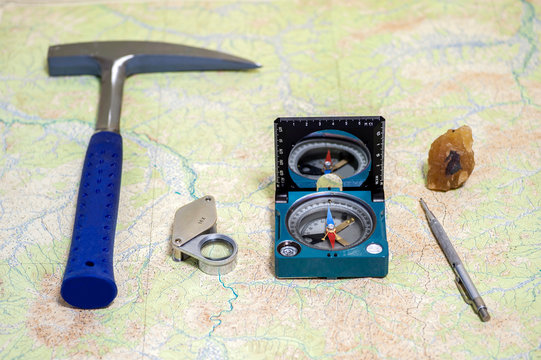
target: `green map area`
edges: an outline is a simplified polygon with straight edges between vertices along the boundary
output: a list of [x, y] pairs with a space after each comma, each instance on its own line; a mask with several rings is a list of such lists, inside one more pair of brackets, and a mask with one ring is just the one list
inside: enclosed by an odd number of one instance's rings
[[[0, 359], [88, 358], [121, 359], [467, 359], [541, 359], [541, 41], [541, 3], [532, 1], [425, 1], [272, 0], [266, 1], [65, 2], [10, 2], [0, 5], [0, 347]], [[391, 253], [388, 276], [382, 279], [286, 280], [274, 277], [274, 153], [273, 120], [279, 116], [380, 115], [386, 118], [385, 179], [387, 236]], [[81, 168], [88, 141], [94, 130], [100, 82], [94, 76], [48, 77], [46, 58], [49, 45], [75, 42], [124, 39], [172, 42], [227, 52], [262, 64], [262, 69], [245, 72], [193, 72], [134, 75], [125, 82], [121, 126], [124, 148], [122, 184], [113, 262], [119, 294], [109, 308], [87, 311], [72, 308], [62, 301], [59, 291], [71, 238]], [[235, 271], [220, 277], [203, 274], [192, 260], [180, 263], [172, 261], [170, 243], [174, 212], [180, 207], [209, 193], [216, 197], [219, 231], [235, 239], [240, 247]], [[435, 193], [426, 188], [427, 154], [432, 141], [447, 130], [466, 124], [473, 129], [476, 168], [462, 189]], [[445, 228], [490, 311], [493, 319], [483, 324], [457, 291], [452, 271], [430, 231], [418, 200], [422, 196]]]

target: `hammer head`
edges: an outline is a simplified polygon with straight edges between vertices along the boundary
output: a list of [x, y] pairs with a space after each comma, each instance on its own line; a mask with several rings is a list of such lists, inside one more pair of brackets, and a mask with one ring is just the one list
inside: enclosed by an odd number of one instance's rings
[[261, 66], [245, 59], [219, 52], [188, 46], [157, 42], [135, 41], [110, 41], [106, 42], [97, 42], [79, 43], [50, 46], [48, 54], [49, 75], [53, 76], [74, 75], [95, 75], [101, 77], [101, 87], [96, 130], [103, 130], [119, 132], [119, 126], [124, 78], [130, 75], [140, 73], [179, 71], [232, 70], [254, 69]]
[[106, 41], [55, 45], [50, 47], [48, 53], [48, 59], [49, 75], [54, 76], [77, 75], [92, 75], [101, 76], [103, 69], [119, 64], [124, 66], [126, 76], [138, 73], [181, 71], [232, 70], [253, 69], [261, 66], [246, 59], [215, 51], [195, 47], [159, 42], [135, 41]]

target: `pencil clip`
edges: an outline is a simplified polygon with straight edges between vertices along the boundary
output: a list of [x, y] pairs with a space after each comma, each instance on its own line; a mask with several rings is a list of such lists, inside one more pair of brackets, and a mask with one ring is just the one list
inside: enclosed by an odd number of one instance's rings
[[461, 293], [462, 297], [467, 304], [472, 305], [472, 301], [468, 295], [464, 286], [460, 278], [460, 277], [457, 276], [455, 279], [455, 282], [460, 293]]

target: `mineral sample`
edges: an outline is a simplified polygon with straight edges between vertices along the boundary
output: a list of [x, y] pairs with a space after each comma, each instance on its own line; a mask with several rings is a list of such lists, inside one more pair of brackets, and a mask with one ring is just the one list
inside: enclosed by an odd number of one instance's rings
[[446, 191], [460, 187], [468, 178], [475, 167], [474, 154], [472, 147], [473, 143], [472, 132], [469, 126], [465, 125], [455, 130], [451, 129], [439, 137], [433, 142], [429, 151], [428, 162], [427, 187], [432, 190]]

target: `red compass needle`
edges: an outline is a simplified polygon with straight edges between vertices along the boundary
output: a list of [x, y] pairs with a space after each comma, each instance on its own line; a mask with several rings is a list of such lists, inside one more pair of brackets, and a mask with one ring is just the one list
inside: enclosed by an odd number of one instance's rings
[[330, 150], [330, 148], [327, 153], [323, 168], [323, 170], [324, 174], [328, 174], [332, 172], [332, 160]]

